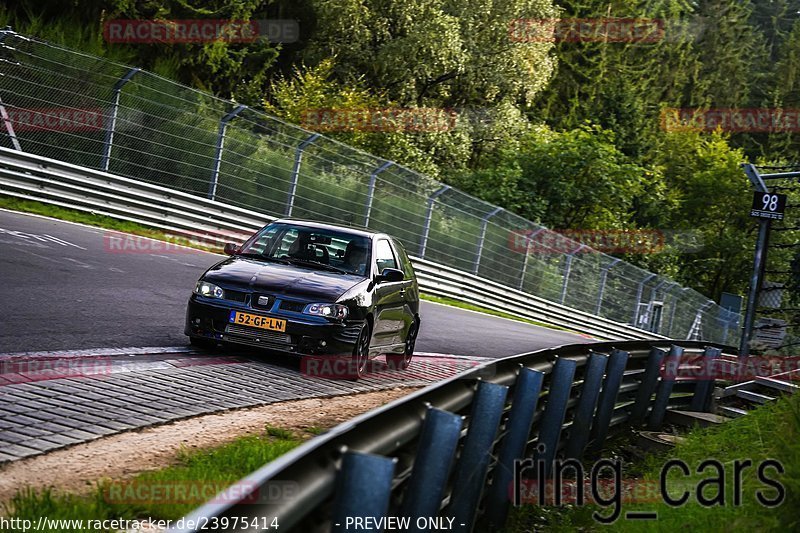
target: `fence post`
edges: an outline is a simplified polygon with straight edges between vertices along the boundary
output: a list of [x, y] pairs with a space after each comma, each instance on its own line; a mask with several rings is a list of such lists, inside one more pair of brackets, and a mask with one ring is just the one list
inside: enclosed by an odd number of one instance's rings
[[3, 122], [10, 139], [15, 150], [22, 151], [21, 146], [14, 130], [12, 122], [2, 101], [0, 98], [0, 118]]
[[560, 302], [558, 303], [564, 304], [568, 288], [569, 279], [571, 272], [572, 261], [575, 253], [580, 252], [585, 246], [584, 244], [580, 244], [576, 249], [566, 255], [565, 266], [563, 275], [562, 288], [561, 287]]
[[648, 429], [655, 431], [661, 427], [667, 409], [670, 396], [677, 376], [681, 358], [684, 351], [683, 348], [674, 345], [671, 346], [669, 354], [666, 358], [666, 362], [663, 374], [657, 390], [655, 399], [648, 423]]
[[616, 402], [629, 356], [628, 352], [618, 349], [614, 349], [609, 357], [606, 367], [606, 375], [604, 379], [596, 413], [592, 426], [592, 440], [591, 449], [594, 454], [602, 450], [612, 419]]
[[504, 209], [500, 207], [497, 207], [482, 218], [482, 224], [477, 247], [476, 256], [473, 269], [473, 273], [477, 276], [479, 269], [480, 263], [485, 240], [485, 236], [489, 220], [498, 213]]
[[391, 161], [387, 161], [371, 173], [370, 178], [367, 198], [366, 202], [365, 215], [363, 226], [368, 228], [372, 208], [376, 183], [377, 175], [395, 164]]
[[711, 369], [715, 366], [715, 360], [720, 357], [721, 353], [720, 349], [712, 347], [706, 347], [702, 356], [701, 363], [701, 375], [708, 379], [698, 379], [695, 383], [695, 389], [690, 406], [690, 411], [701, 412], [708, 412], [710, 408], [710, 401], [712, 396], [715, 372]]
[[544, 228], [539, 228], [526, 237], [526, 242], [525, 255], [518, 288], [519, 290], [523, 290], [523, 287], [529, 259], [530, 251], [530, 245], [533, 238], [540, 233], [546, 229]]
[[481, 494], [485, 481], [493, 445], [505, 404], [508, 387], [487, 382], [480, 381], [471, 410], [470, 422], [455, 472], [449, 507], [445, 514], [454, 518], [454, 530], [471, 531], [473, 526]]
[[[548, 390], [547, 400], [544, 412], [541, 419], [536, 451], [534, 455], [534, 461], [544, 461], [544, 469], [546, 476], [550, 473], [557, 449], [565, 416], [577, 364], [575, 360], [559, 357], [554, 365]], [[543, 445], [543, 450], [539, 447]]]
[[118, 113], [121, 91], [125, 84], [137, 73], [142, 69], [135, 67], [129, 70], [126, 74], [117, 81], [113, 87], [113, 101], [111, 109], [105, 125], [105, 135], [100, 168], [103, 171], [108, 171], [110, 163], [110, 157], [113, 141]]
[[595, 314], [599, 316], [600, 314], [604, 292], [608, 274], [609, 271], [622, 260], [618, 258], [614, 258], [613, 261], [602, 269], [598, 294], [596, 305]]
[[598, 400], [608, 359], [606, 355], [600, 353], [590, 352], [587, 363], [580, 394], [580, 398], [574, 413], [573, 420], [569, 433], [569, 438], [565, 451], [565, 457], [570, 458], [581, 459], [589, 439], [593, 416]]
[[[1, 98], [0, 100], [0, 119], [2, 119], [6, 130], [11, 140], [13, 146], [15, 150], [22, 151], [21, 146], [16, 136], [11, 120]], [[2, 44], [6, 37], [10, 34], [15, 34], [9, 25], [8, 27], [0, 30], [0, 44]]]
[[438, 515], [459, 439], [463, 422], [462, 417], [445, 411], [429, 407], [426, 412], [425, 418], [419, 439], [418, 450], [404, 496], [399, 516], [411, 518], [413, 530], [419, 530], [415, 526], [417, 518], [434, 516]]
[[214, 163], [209, 188], [208, 197], [211, 201], [215, 199], [223, 151], [225, 134], [228, 122], [237, 116], [246, 106], [242, 105], [238, 105], [234, 110], [224, 115], [220, 121], [215, 151]]
[[378, 518], [386, 516], [389, 504], [396, 459], [365, 453], [348, 452], [343, 456], [341, 468], [337, 476], [330, 531], [337, 533], [343, 533], [351, 530], [346, 522], [347, 518], [368, 516]]
[[496, 467], [493, 471], [493, 480], [487, 500], [486, 511], [489, 522], [497, 527], [503, 527], [507, 516], [509, 501], [508, 491], [513, 478], [514, 461], [523, 457], [528, 440], [545, 373], [527, 368], [522, 368], [514, 386], [514, 393], [511, 407], [506, 425], [506, 434], [503, 440]]
[[285, 216], [290, 217], [292, 214], [295, 198], [303, 152], [307, 146], [314, 142], [321, 135], [314, 133], [299, 144], [296, 150], [295, 158], [289, 190], [287, 201], [287, 206]]
[[450, 189], [450, 185], [444, 185], [436, 191], [428, 198], [426, 216], [419, 252], [419, 257], [424, 258], [426, 250], [434, 204], [436, 198]]
[[630, 412], [631, 425], [636, 425], [641, 423], [647, 413], [652, 397], [657, 385], [662, 363], [667, 353], [666, 351], [652, 346], [646, 361], [644, 372], [641, 379], [635, 400]]
[[690, 289], [687, 287], [685, 288], [681, 288], [681, 290], [676, 297], [671, 311], [670, 318], [668, 326], [667, 336], [670, 337], [672, 336], [673, 323], [676, 312], [680, 298], [680, 295]]
[[[687, 337], [686, 340], [702, 340], [702, 317], [704, 312], [707, 307], [716, 303], [710, 300], [698, 308], [695, 318], [690, 329], [687, 333]], [[692, 339], [693, 335], [697, 338]]]
[[637, 326], [639, 315], [639, 307], [643, 294], [644, 285], [652, 279], [656, 277], [656, 274], [651, 273], [643, 278], [638, 285], [637, 290], [636, 302], [635, 302], [633, 310], [632, 325], [635, 327], [639, 327]]

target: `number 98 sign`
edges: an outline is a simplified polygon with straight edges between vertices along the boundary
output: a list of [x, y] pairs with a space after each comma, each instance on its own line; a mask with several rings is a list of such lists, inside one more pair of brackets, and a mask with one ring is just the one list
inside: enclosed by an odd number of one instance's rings
[[776, 220], [783, 220], [786, 203], [786, 195], [766, 192], [755, 192], [754, 195], [750, 216], [754, 217], [771, 219]]

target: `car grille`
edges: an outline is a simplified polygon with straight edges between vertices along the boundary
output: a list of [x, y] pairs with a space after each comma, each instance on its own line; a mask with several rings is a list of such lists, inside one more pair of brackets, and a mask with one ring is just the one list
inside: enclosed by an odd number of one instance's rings
[[254, 340], [257, 338], [260, 341], [265, 343], [287, 345], [291, 344], [291, 338], [288, 334], [281, 332], [267, 330], [234, 324], [228, 324], [224, 332], [239, 336], [244, 336]]
[[302, 312], [305, 307], [306, 303], [292, 301], [288, 300], [282, 300], [280, 304], [280, 309], [293, 312]]
[[224, 299], [227, 300], [245, 303], [247, 298], [248, 293], [246, 292], [227, 289], [224, 289]]
[[[253, 294], [251, 302], [251, 307], [266, 310], [270, 310], [274, 303], [274, 297], [264, 294]], [[267, 305], [260, 305], [258, 302], [261, 297], [267, 298]]]

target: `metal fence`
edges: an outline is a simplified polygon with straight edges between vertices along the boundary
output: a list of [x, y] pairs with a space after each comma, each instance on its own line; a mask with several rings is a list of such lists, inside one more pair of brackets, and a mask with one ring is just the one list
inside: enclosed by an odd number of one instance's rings
[[515, 461], [531, 458], [529, 474], [535, 478], [540, 462], [548, 469], [556, 456], [579, 461], [599, 456], [609, 435], [622, 428], [646, 426], [649, 430], [660, 430], [671, 406], [705, 413], [712, 408], [713, 381], [703, 376], [695, 380], [676, 379], [682, 364], [686, 367], [721, 357], [723, 349], [734, 355], [732, 348], [685, 341], [677, 345], [656, 341], [632, 341], [558, 347], [487, 363], [452, 379], [432, 386], [343, 424], [269, 463], [185, 517], [177, 531], [195, 531], [214, 523], [248, 531], [264, 530], [262, 519], [273, 520], [285, 531], [352, 531], [354, 518], [410, 517], [409, 532], [436, 529], [416, 526], [416, 519], [444, 518], [453, 520], [449, 529], [462, 532], [502, 530], [513, 502]]
[[735, 342], [739, 334], [739, 318], [693, 290], [592, 249], [516, 215], [408, 169], [246, 107], [214, 97], [147, 72], [7, 31], [0, 31], [0, 109], [5, 127], [0, 127], [0, 145], [128, 177], [273, 216], [288, 216], [364, 226], [396, 235], [412, 254], [575, 309], [670, 337]]

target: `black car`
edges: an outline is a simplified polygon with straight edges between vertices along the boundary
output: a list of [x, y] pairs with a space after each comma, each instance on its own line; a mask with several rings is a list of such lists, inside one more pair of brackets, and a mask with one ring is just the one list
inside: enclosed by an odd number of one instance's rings
[[365, 230], [297, 220], [278, 220], [262, 228], [240, 246], [227, 244], [225, 250], [230, 256], [208, 269], [198, 281], [187, 307], [185, 332], [194, 346], [213, 346], [220, 342], [253, 346], [301, 355], [328, 362], [336, 358], [337, 366], [322, 367], [349, 378], [358, 378], [365, 373], [369, 359], [384, 353], [389, 367], [405, 369], [410, 363], [420, 325], [418, 284], [407, 254], [400, 243], [389, 235]]

